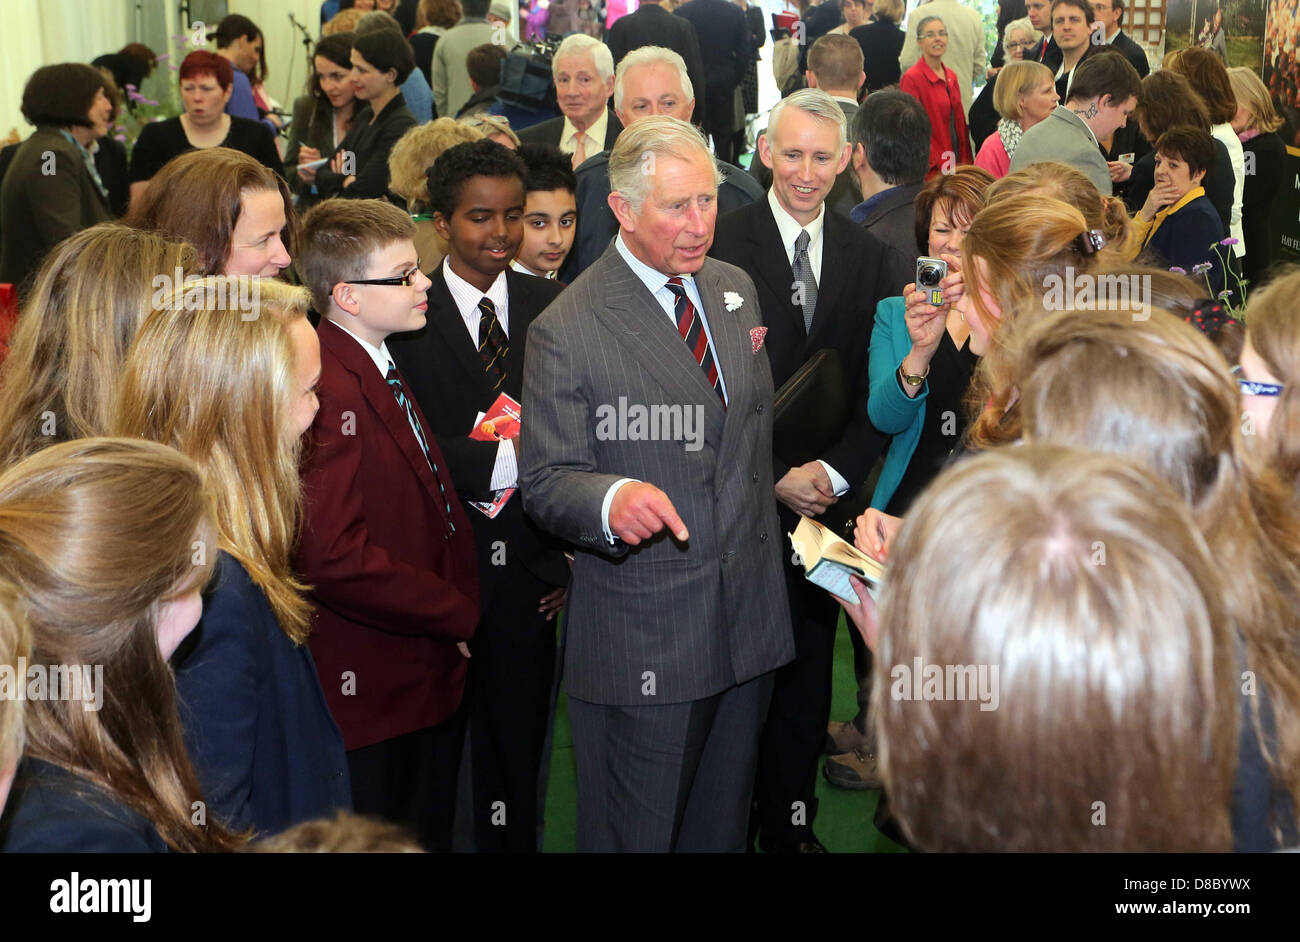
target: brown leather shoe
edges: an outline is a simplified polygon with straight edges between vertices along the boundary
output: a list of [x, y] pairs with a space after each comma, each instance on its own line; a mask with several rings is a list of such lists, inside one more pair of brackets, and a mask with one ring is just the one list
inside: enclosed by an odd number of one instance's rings
[[851, 721], [832, 722], [828, 725], [827, 738], [824, 750], [828, 755], [840, 755], [851, 752], [855, 748], [867, 744], [867, 738], [863, 733], [859, 732]]
[[883, 787], [879, 774], [875, 752], [860, 746], [845, 754], [828, 756], [823, 765], [824, 776], [829, 783], [836, 787], [849, 790], [866, 790], [879, 789]]

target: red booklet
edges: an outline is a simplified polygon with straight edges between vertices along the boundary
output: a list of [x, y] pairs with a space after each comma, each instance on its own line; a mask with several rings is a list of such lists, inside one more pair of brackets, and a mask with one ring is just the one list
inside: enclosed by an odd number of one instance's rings
[[[515, 440], [519, 434], [521, 418], [521, 405], [506, 393], [501, 393], [487, 412], [476, 420], [474, 427], [468, 436], [472, 439], [482, 441]], [[471, 505], [490, 518], [495, 518], [517, 489], [512, 487], [499, 491], [492, 502], [470, 501]]]

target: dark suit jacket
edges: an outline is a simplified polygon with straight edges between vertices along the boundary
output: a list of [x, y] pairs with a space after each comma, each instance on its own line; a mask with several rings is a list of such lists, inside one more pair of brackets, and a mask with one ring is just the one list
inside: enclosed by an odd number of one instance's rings
[[[521, 402], [527, 331], [531, 323], [564, 289], [557, 282], [507, 270], [509, 347], [505, 360], [506, 379], [500, 390], [494, 392], [482, 365], [482, 361], [447, 286], [441, 264], [431, 274], [426, 327], [417, 332], [392, 336], [387, 343], [398, 367], [429, 422], [462, 500], [492, 500], [491, 480], [498, 444], [468, 438], [478, 412], [487, 413], [501, 391]], [[520, 562], [542, 580], [556, 586], [568, 583], [569, 569], [561, 549], [523, 513], [521, 497], [516, 492], [494, 520], [468, 505], [464, 509], [475, 530], [482, 596], [485, 600], [495, 591], [509, 591], [509, 566], [493, 565], [494, 545], [499, 540], [507, 544], [507, 562]]]
[[[442, 723], [457, 709], [463, 692], [466, 664], [455, 643], [470, 639], [479, 618], [479, 590], [472, 528], [454, 494], [455, 486], [435, 440], [429, 440], [430, 458], [439, 466], [436, 480], [396, 397], [370, 357], [354, 339], [326, 319], [318, 327], [323, 368], [318, 389], [320, 408], [313, 426], [313, 444], [304, 462], [305, 522], [297, 563], [316, 606], [311, 648], [330, 710], [342, 730], [346, 749], [352, 750]], [[455, 533], [447, 533], [448, 517], [439, 481], [450, 504]], [[352, 694], [344, 690], [346, 671], [355, 682]]]
[[0, 853], [167, 853], [170, 849], [151, 822], [97, 786], [54, 764], [26, 757], [19, 767], [0, 828]]
[[[608, 173], [608, 152], [603, 152], [590, 158], [577, 168], [576, 202], [578, 210], [578, 228], [573, 248], [559, 274], [560, 281], [570, 283], [602, 255], [618, 232], [618, 223], [608, 204], [610, 189]], [[764, 191], [761, 185], [741, 168], [723, 161], [718, 161], [723, 178], [718, 190], [718, 213], [722, 214], [761, 199]]]
[[849, 35], [858, 42], [863, 52], [867, 92], [875, 91], [898, 83], [901, 77], [899, 61], [905, 39], [905, 33], [898, 25], [887, 20], [877, 20], [849, 30]]
[[[846, 217], [861, 200], [850, 160], [843, 171], [838, 175], [826, 200], [829, 209]], [[770, 189], [772, 182], [772, 171], [763, 162], [755, 149], [749, 169], [750, 174], [756, 179], [764, 191]], [[837, 103], [845, 115], [846, 121], [850, 128], [858, 109], [858, 105], [836, 99]], [[761, 133], [766, 135], [766, 127]]]
[[1125, 56], [1138, 72], [1140, 77], [1145, 77], [1149, 74], [1150, 68], [1147, 56], [1139, 45], [1121, 29], [1110, 45]]
[[[559, 148], [563, 132], [565, 117], [563, 115], [534, 125], [517, 132], [521, 142], [548, 144]], [[612, 107], [607, 105], [608, 119], [603, 151], [610, 151], [623, 127]]]
[[1243, 195], [1242, 222], [1247, 252], [1244, 263], [1245, 273], [1253, 286], [1260, 286], [1276, 250], [1274, 228], [1272, 224], [1274, 201], [1283, 183], [1286, 158], [1286, 147], [1280, 135], [1275, 131], [1263, 133], [1242, 143], [1248, 167], [1254, 158], [1254, 172], [1246, 174]]
[[616, 66], [630, 52], [640, 47], [653, 45], [670, 49], [683, 56], [696, 103], [692, 119], [696, 124], [703, 125], [706, 111], [707, 85], [700, 44], [695, 28], [689, 20], [675, 16], [657, 3], [644, 3], [635, 12], [619, 17], [609, 31], [606, 40]]
[[[764, 347], [754, 350], [752, 331], [760, 325], [758, 293], [748, 275], [735, 267], [707, 258], [695, 278], [730, 401], [725, 409], [671, 319], [613, 246], [554, 301], [530, 327], [525, 369], [520, 471], [525, 508], [545, 529], [587, 550], [577, 554], [566, 618], [565, 684], [570, 696], [601, 705], [671, 704], [707, 698], [773, 670], [794, 657], [793, 638], [781, 567], [788, 552], [774, 507], [771, 457], [772, 381]], [[633, 549], [620, 541], [610, 546], [601, 529], [601, 506], [611, 484], [626, 476], [653, 483], [666, 493], [690, 531], [685, 547], [661, 536]], [[654, 436], [643, 434], [630, 407], [682, 415], [679, 435], [659, 421]], [[627, 422], [622, 430], [614, 414], [622, 405]], [[686, 435], [687, 411], [695, 428]]]
[[[21, 292], [28, 277], [34, 275], [47, 252], [64, 239], [81, 230], [113, 218], [109, 203], [95, 184], [76, 145], [65, 139], [58, 129], [43, 125], [20, 145], [0, 185], [0, 283], [13, 283]], [[44, 156], [47, 152], [52, 155], [48, 162]]]
[[907, 260], [913, 260], [919, 252], [916, 237], [916, 222], [915, 199], [925, 184], [921, 182], [912, 184], [902, 184], [884, 192], [866, 215], [859, 219], [855, 209], [854, 220], [887, 246], [895, 250]]
[[280, 627], [266, 597], [238, 561], [223, 551], [218, 562], [215, 591], [205, 600], [203, 618], [186, 642], [187, 654], [176, 659], [176, 680], [187, 747], [211, 813], [238, 831], [251, 826], [261, 835], [276, 833], [303, 821], [331, 816], [336, 809], [351, 810], [351, 794], [342, 736], [331, 716], [308, 647], [294, 645]]
[[741, 81], [750, 59], [750, 39], [744, 13], [739, 7], [727, 0], [690, 0], [673, 11], [676, 15], [690, 22], [701, 41], [700, 47], [705, 79], [705, 95], [696, 94], [697, 103], [703, 98], [707, 103], [708, 115], [711, 122], [727, 121], [734, 113], [734, 91]]
[[371, 120], [373, 113], [368, 103], [354, 115], [351, 126], [335, 152], [352, 152], [355, 156], [356, 179], [345, 188], [342, 183], [347, 175], [335, 173], [327, 164], [317, 169], [316, 186], [320, 198], [339, 197], [363, 199], [384, 197], [388, 190], [389, 176], [388, 159], [394, 145], [417, 121], [407, 106], [400, 91], [382, 110], [372, 125]]
[[[869, 346], [877, 302], [900, 292], [893, 284], [894, 269], [887, 248], [869, 232], [830, 211], [825, 214], [817, 305], [810, 334], [805, 333], [802, 309], [792, 304], [793, 273], [770, 206], [765, 199], [719, 219], [710, 255], [756, 274], [759, 305], [768, 332], [765, 340], [774, 388], [778, 389], [816, 352], [827, 347], [838, 351], [851, 386], [853, 413], [839, 441], [820, 456], [854, 487], [861, 484], [888, 440], [873, 427], [867, 415]], [[778, 481], [789, 468], [774, 458], [774, 477]]]

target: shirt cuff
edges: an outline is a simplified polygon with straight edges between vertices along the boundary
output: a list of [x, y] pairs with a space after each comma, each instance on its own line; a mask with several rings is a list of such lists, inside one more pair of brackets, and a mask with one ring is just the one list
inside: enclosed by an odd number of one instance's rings
[[834, 495], [837, 497], [841, 496], [848, 492], [849, 488], [849, 483], [831, 466], [825, 461], [821, 459], [817, 459], [819, 463], [826, 472], [831, 481]]
[[616, 538], [610, 529], [609, 520], [610, 509], [616, 492], [627, 483], [637, 483], [638, 479], [623, 478], [614, 482], [608, 490], [602, 503], [601, 512], [601, 521], [603, 532], [610, 546], [616, 542]]
[[497, 451], [490, 485], [492, 490], [497, 491], [516, 486], [518, 481], [517, 459], [513, 440], [501, 440]]

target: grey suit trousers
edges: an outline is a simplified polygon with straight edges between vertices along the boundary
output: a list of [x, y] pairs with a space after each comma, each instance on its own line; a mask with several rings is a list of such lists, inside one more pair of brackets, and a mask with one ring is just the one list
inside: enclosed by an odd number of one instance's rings
[[672, 704], [645, 706], [600, 705], [569, 697], [568, 705], [577, 767], [577, 847], [580, 852], [741, 852], [745, 851], [759, 736], [771, 697], [774, 673], [770, 672], [705, 699]]

